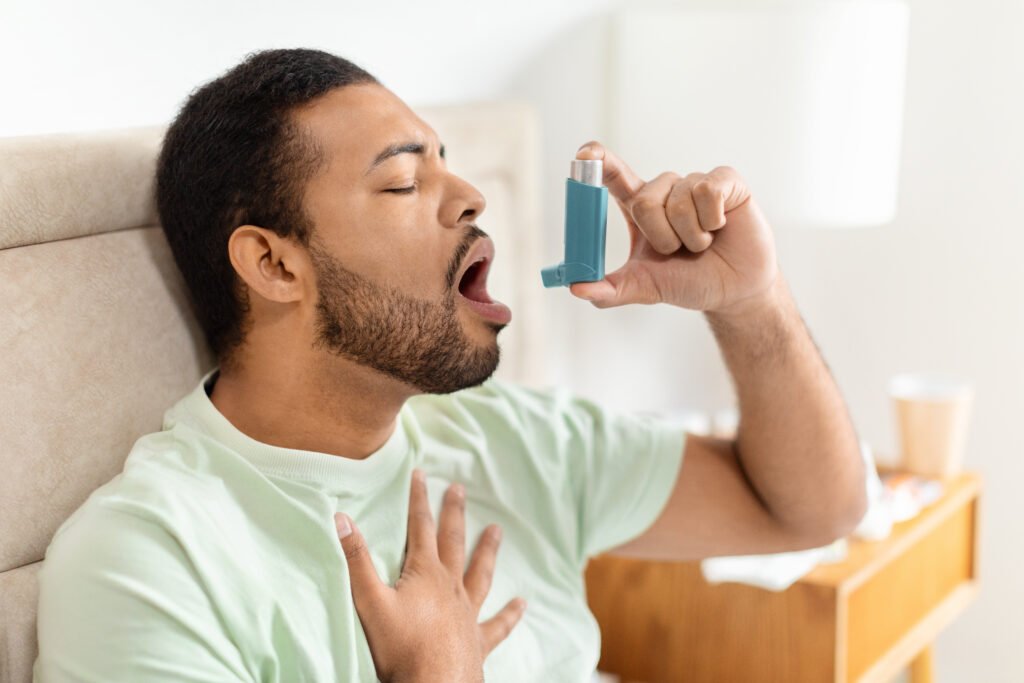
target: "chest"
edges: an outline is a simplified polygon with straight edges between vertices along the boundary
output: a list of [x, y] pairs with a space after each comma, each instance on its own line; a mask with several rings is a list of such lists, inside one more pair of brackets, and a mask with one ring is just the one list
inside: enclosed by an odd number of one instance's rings
[[[347, 567], [336, 538], [324, 535], [320, 552], [310, 552], [308, 534], [303, 547], [289, 547], [284, 541], [278, 551], [263, 558], [263, 571], [248, 574], [243, 590], [251, 608], [245, 622], [236, 627], [249, 632], [236, 641], [252, 645], [248, 657], [257, 680], [283, 683], [297, 681], [376, 681], [372, 656], [353, 602]], [[586, 603], [583, 577], [564, 561], [560, 552], [526, 517], [509, 510], [498, 510], [487, 500], [476, 501], [467, 493], [466, 518], [466, 561], [486, 525], [496, 522], [503, 526], [503, 539], [497, 555], [491, 588], [479, 614], [479, 622], [491, 617], [513, 598], [524, 597], [529, 607], [511, 635], [491, 652], [485, 663], [486, 681], [585, 680], [597, 665], [600, 633]], [[380, 506], [376, 515], [364, 510], [357, 522], [366, 537], [377, 574], [391, 586], [399, 578], [404, 557], [407, 507], [391, 501], [394, 507]], [[433, 512], [437, 514], [445, 486], [438, 482], [430, 487]]]

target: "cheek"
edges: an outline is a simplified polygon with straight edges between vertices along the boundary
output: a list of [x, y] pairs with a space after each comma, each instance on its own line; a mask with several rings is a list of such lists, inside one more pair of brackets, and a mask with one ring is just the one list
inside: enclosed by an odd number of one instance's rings
[[450, 243], [453, 235], [435, 224], [396, 222], [381, 218], [363, 226], [362, 239], [353, 251], [358, 253], [360, 272], [378, 283], [397, 288], [404, 293], [421, 298], [432, 298], [444, 292], [447, 287], [446, 279], [447, 271], [456, 246]]
[[435, 298], [447, 290], [446, 274], [458, 242], [457, 235], [441, 226], [436, 217], [423, 206], [399, 197], [380, 200], [339, 193], [318, 202], [313, 214], [320, 238], [345, 267], [381, 285], [393, 287], [414, 297]]
[[452, 254], [439, 239], [427, 240], [416, 237], [407, 237], [405, 242], [394, 240], [387, 242], [378, 242], [375, 247], [372, 263], [377, 281], [395, 287], [412, 296], [420, 298], [435, 298], [447, 289], [446, 275]]

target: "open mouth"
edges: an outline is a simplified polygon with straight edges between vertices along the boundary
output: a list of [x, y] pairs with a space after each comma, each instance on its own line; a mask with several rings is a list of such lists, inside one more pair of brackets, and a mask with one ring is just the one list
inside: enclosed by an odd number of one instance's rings
[[491, 261], [485, 256], [480, 256], [463, 274], [458, 287], [460, 293], [469, 300], [487, 304], [493, 303], [486, 289], [486, 283]]
[[494, 329], [499, 330], [511, 321], [511, 312], [507, 306], [491, 298], [486, 287], [488, 274], [494, 257], [494, 247], [489, 239], [484, 238], [477, 241], [467, 256], [466, 261], [467, 265], [458, 282], [459, 300], [480, 316], [497, 325]]

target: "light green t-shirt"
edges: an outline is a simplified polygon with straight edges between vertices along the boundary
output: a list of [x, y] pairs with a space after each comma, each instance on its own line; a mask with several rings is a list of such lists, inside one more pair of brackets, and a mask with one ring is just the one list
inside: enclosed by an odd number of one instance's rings
[[429, 499], [436, 520], [444, 490], [454, 481], [466, 484], [467, 559], [486, 525], [497, 522], [504, 529], [492, 586], [479, 616], [482, 622], [518, 595], [529, 603], [520, 624], [485, 660], [485, 677], [488, 682], [588, 681], [598, 662], [600, 633], [586, 602], [583, 572], [588, 558], [637, 536], [652, 524], [668, 500], [681, 464], [685, 435], [680, 427], [657, 417], [611, 412], [563, 390], [534, 390], [493, 378], [479, 386], [448, 395], [420, 395], [405, 402], [389, 441], [363, 461], [271, 446], [247, 437], [222, 416], [207, 396], [213, 372], [165, 415], [164, 430], [138, 439], [125, 463], [124, 471], [100, 488], [57, 530], [41, 570], [38, 627], [40, 653], [34, 668], [35, 681], [96, 683], [174, 681], [291, 683], [376, 680], [371, 654], [351, 597], [347, 568], [332, 518], [340, 510], [353, 517], [366, 538], [379, 575], [392, 585], [400, 574], [406, 540], [408, 493], [414, 466], [427, 472]]

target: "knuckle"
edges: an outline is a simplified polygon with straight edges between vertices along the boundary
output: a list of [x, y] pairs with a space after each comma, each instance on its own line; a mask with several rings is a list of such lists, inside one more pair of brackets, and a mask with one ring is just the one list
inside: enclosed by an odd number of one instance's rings
[[659, 253], [663, 255], [670, 255], [679, 249], [683, 242], [679, 241], [678, 243], [668, 244], [664, 242], [660, 242], [656, 244], [652, 244], [653, 248]]
[[705, 250], [710, 246], [712, 239], [710, 235], [706, 233], [699, 233], [688, 240], [686, 245], [689, 250], [695, 252], [700, 252]]
[[460, 494], [450, 489], [448, 493], [445, 497], [444, 504], [449, 510], [453, 510], [458, 513], [460, 512], [464, 512], [465, 504], [464, 497]]
[[464, 542], [464, 533], [458, 529], [447, 528], [439, 532], [439, 539], [447, 543], [461, 547]]
[[741, 176], [736, 169], [727, 165], [715, 167], [711, 172], [712, 175], [737, 178]]
[[493, 568], [481, 563], [479, 563], [473, 567], [466, 578], [470, 579], [478, 584], [489, 585], [493, 578]]
[[669, 231], [669, 234], [662, 234], [651, 240], [652, 246], [660, 253], [667, 255], [677, 251], [683, 242], [675, 232]]
[[693, 185], [692, 192], [695, 198], [707, 200], [716, 199], [721, 195], [721, 191], [710, 179], [706, 177]]
[[358, 560], [366, 556], [369, 551], [365, 542], [360, 536], [356, 538], [352, 538], [349, 543], [344, 545], [344, 553], [348, 561]]
[[433, 517], [429, 510], [417, 509], [412, 512], [412, 518], [415, 523], [422, 525], [433, 525]]
[[492, 534], [485, 534], [478, 544], [478, 550], [483, 557], [494, 556], [496, 553], [498, 548], [499, 542]]
[[685, 198], [680, 198], [670, 203], [670, 212], [673, 218], [681, 219], [685, 221], [689, 221], [696, 217], [696, 209], [692, 202]]
[[642, 194], [634, 199], [631, 210], [634, 216], [647, 216], [652, 214], [663, 207], [661, 203], [653, 197], [648, 194]]

